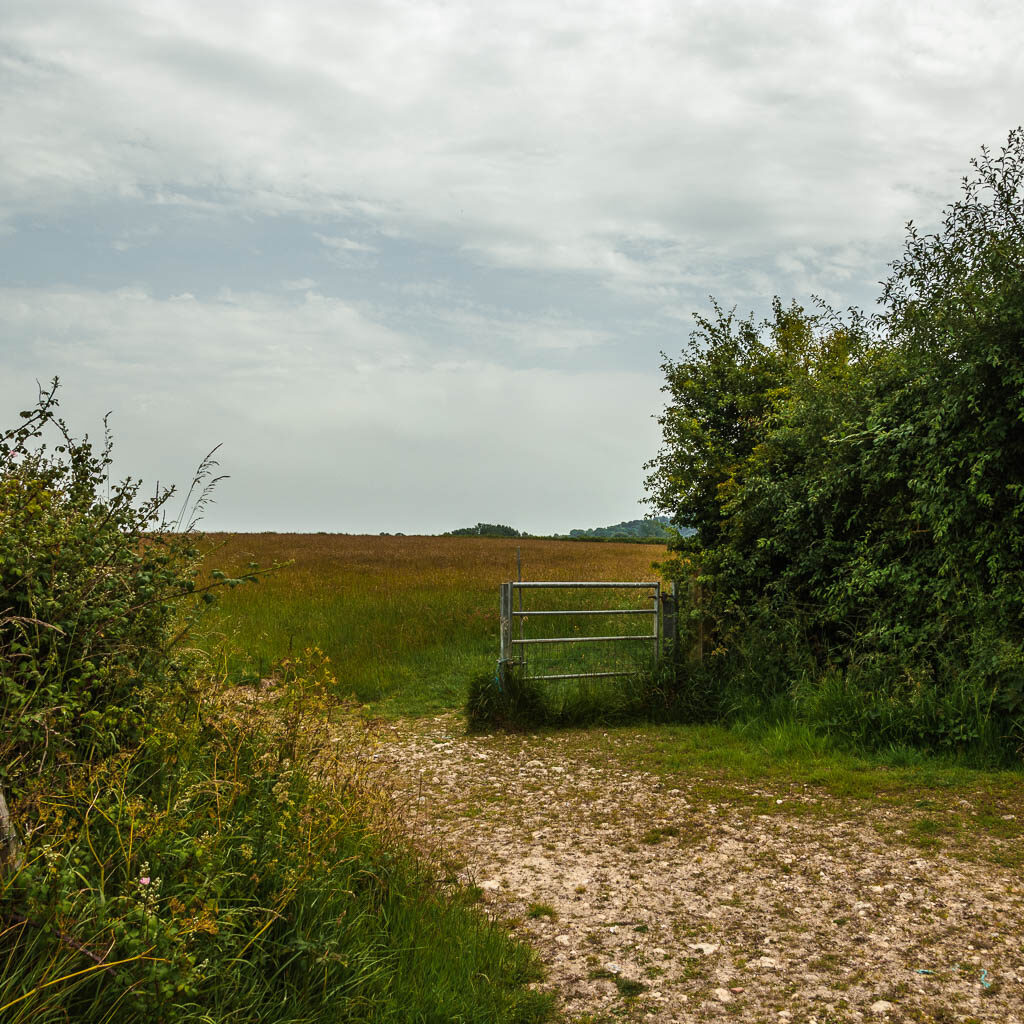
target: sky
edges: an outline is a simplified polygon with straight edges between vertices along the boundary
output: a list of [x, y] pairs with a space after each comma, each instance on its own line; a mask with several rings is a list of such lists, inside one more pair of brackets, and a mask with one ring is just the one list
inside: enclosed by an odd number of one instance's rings
[[120, 473], [185, 488], [204, 454], [217, 444], [222, 480], [203, 525], [212, 530], [434, 533], [487, 521], [545, 534], [644, 516], [644, 463], [658, 452], [663, 354], [676, 357], [710, 299], [762, 317], [775, 296], [872, 309], [909, 221], [933, 229], [983, 143], [996, 150], [1024, 117], [1024, 8], [1014, 2], [616, 2], [262, 0], [0, 0], [0, 425], [11, 426], [45, 381], [60, 376], [62, 410], [74, 433], [99, 436], [108, 410]]

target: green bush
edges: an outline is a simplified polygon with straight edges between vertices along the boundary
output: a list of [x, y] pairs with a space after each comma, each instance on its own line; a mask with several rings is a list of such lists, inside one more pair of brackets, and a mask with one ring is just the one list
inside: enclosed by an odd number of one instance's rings
[[681, 708], [689, 705], [684, 696], [685, 684], [667, 665], [639, 669], [634, 673], [610, 679], [570, 679], [548, 682], [523, 678], [515, 665], [509, 664], [493, 675], [481, 674], [470, 679], [466, 707], [469, 731], [505, 730], [514, 732], [544, 727], [560, 728], [620, 724], [643, 720], [691, 720]]
[[196, 704], [163, 705], [140, 748], [82, 768], [60, 800], [42, 791], [34, 808], [35, 831], [26, 843], [20, 868], [4, 876], [0, 904], [8, 914], [0, 945], [0, 1016], [6, 1022], [47, 1020], [198, 1021], [448, 1022], [541, 1021], [550, 1013], [551, 997], [526, 988], [540, 973], [534, 955], [436, 881], [429, 864], [412, 857], [386, 823], [387, 801], [370, 776], [372, 736], [363, 720], [339, 707], [331, 695], [337, 685], [323, 659], [316, 656], [283, 667], [272, 690], [241, 694], [207, 692]]
[[533, 728], [546, 723], [550, 718], [544, 704], [543, 692], [537, 683], [524, 679], [513, 663], [500, 664], [494, 674], [482, 673], [470, 679], [466, 708], [468, 724], [471, 731], [481, 731], [493, 728], [515, 731]]
[[175, 673], [171, 625], [180, 612], [179, 599], [195, 589], [193, 537], [187, 533], [154, 532], [171, 491], [140, 499], [140, 481], [109, 482], [111, 451], [109, 440], [98, 454], [87, 439], [75, 440], [56, 414], [56, 382], [33, 409], [22, 414], [23, 424], [0, 433], [0, 712], [4, 725], [0, 746], [0, 784], [17, 794], [49, 764], [109, 754], [138, 738], [147, 713], [138, 696], [142, 686], [164, 687]]
[[[753, 707], [786, 699], [786, 689], [799, 686], [803, 712], [874, 745], [891, 736], [925, 746], [1014, 760], [1024, 749], [1024, 226], [1024, 129], [1014, 130], [1000, 155], [983, 151], [937, 233], [922, 236], [910, 225], [903, 256], [894, 263], [875, 318], [852, 311], [845, 321], [827, 308], [813, 314], [775, 300], [773, 317], [761, 327], [721, 310], [702, 320], [683, 358], [665, 363], [669, 403], [661, 419], [665, 438], [647, 481], [653, 504], [696, 535], [677, 541], [674, 571], [689, 557], [708, 596], [704, 609], [715, 649], [724, 650], [744, 681], [727, 683]], [[771, 654], [772, 642], [794, 660], [787, 677]], [[742, 670], [749, 653], [770, 661], [761, 674]], [[786, 631], [798, 628], [803, 638], [794, 646]]]

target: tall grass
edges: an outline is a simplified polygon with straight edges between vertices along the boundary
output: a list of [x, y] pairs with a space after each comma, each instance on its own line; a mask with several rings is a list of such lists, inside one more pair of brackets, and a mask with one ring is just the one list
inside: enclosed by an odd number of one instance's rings
[[548, 1019], [552, 999], [527, 987], [541, 975], [535, 955], [474, 908], [464, 892], [442, 886], [428, 861], [413, 857], [388, 824], [387, 803], [359, 750], [363, 724], [338, 706], [326, 666], [315, 658], [286, 666], [269, 690], [242, 694], [205, 689], [196, 698], [171, 705], [154, 694], [152, 730], [141, 747], [75, 771], [65, 789], [43, 786], [18, 808], [35, 822], [18, 862], [0, 873], [0, 1019], [9, 1024], [67, 1021], [149, 1024], [153, 1022], [258, 1021], [262, 1024], [447, 1022], [525, 1024]]
[[[223, 645], [236, 652], [227, 658], [227, 672], [235, 681], [261, 676], [275, 660], [316, 645], [330, 657], [342, 693], [390, 714], [421, 714], [462, 705], [468, 678], [494, 671], [499, 649], [498, 585], [517, 576], [517, 548], [521, 549], [523, 578], [537, 580], [642, 580], [656, 578], [651, 565], [665, 550], [656, 545], [481, 538], [254, 534], [208, 537], [207, 564], [233, 572], [254, 561], [263, 566], [278, 562], [288, 564], [256, 585], [227, 593], [209, 618], [210, 631], [202, 642], [212, 651]], [[530, 635], [542, 635], [562, 620], [531, 620]], [[547, 649], [537, 657], [550, 667], [560, 655]]]
[[[926, 667], [910, 670], [896, 651], [886, 656], [870, 650], [829, 659], [826, 652], [812, 650], [793, 621], [779, 621], [773, 630], [754, 629], [699, 658], [686, 657], [664, 669], [650, 712], [656, 720], [698, 723], [717, 722], [758, 732], [782, 726], [812, 730], [835, 750], [887, 753], [916, 750], [980, 767], [1020, 766], [1024, 761], [1024, 718], [999, 701], [1005, 688], [998, 685], [990, 648], [966, 649], [961, 659], [937, 657]], [[1007, 658], [1006, 675], [1016, 671], [1016, 686], [1020, 686], [1020, 666]]]

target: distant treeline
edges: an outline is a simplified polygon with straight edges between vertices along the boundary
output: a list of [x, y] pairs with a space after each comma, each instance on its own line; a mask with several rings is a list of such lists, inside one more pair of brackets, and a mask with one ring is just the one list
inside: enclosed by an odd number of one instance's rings
[[640, 519], [622, 522], [612, 526], [594, 528], [589, 530], [575, 529], [570, 531], [568, 535], [571, 539], [592, 540], [637, 541], [667, 542], [673, 535], [668, 528], [669, 518], [663, 516], [652, 519]]
[[[664, 516], [651, 519], [641, 519], [622, 522], [611, 526], [588, 529], [574, 529], [567, 534], [545, 535], [528, 534], [505, 525], [482, 523], [448, 532], [443, 536], [474, 536], [508, 538], [559, 539], [653, 543], [665, 543], [674, 535], [668, 527], [670, 520]], [[692, 531], [684, 530], [684, 535]]]
[[479, 523], [475, 526], [462, 528], [447, 532], [442, 536], [476, 536], [510, 538], [519, 538], [527, 535], [511, 527], [505, 525], [484, 523]]

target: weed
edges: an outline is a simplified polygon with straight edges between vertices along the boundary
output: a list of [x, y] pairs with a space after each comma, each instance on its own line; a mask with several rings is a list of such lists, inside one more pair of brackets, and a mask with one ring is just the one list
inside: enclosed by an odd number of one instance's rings
[[680, 830], [678, 826], [671, 825], [652, 828], [644, 833], [640, 841], [645, 844], [650, 845], [654, 845], [662, 842], [667, 838], [680, 836]]
[[556, 910], [550, 903], [537, 902], [531, 903], [527, 911], [527, 916], [531, 919], [547, 918], [551, 921], [555, 921], [559, 918]]
[[648, 989], [647, 985], [639, 981], [622, 977], [620, 974], [611, 971], [606, 968], [600, 968], [591, 971], [588, 976], [592, 980], [609, 980], [614, 984], [623, 997], [629, 999], [634, 998]]

